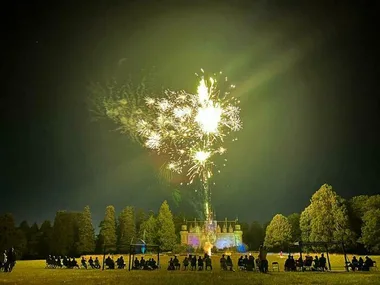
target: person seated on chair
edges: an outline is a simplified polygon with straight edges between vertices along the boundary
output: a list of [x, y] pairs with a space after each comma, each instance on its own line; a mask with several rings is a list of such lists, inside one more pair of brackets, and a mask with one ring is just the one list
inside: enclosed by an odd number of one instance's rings
[[256, 269], [260, 271], [261, 271], [261, 265], [259, 255], [255, 260], [256, 265]]
[[197, 261], [196, 256], [195, 254], [194, 256], [192, 256], [190, 260], [191, 260], [191, 270], [194, 271], [196, 270]]
[[82, 256], [81, 261], [82, 268], [83, 266], [86, 270], [87, 269], [87, 265], [86, 260], [84, 256]]
[[248, 257], [246, 254], [243, 260], [243, 266], [245, 270], [246, 270], [248, 262]]
[[249, 271], [253, 271], [255, 267], [255, 260], [253, 256], [253, 255], [250, 254], [248, 260], [246, 270]]
[[150, 265], [153, 270], [158, 268], [158, 266], [154, 258], [151, 259], [151, 264]]
[[177, 257], [178, 256], [175, 256], [173, 262], [176, 270], [180, 270], [180, 263]]
[[372, 259], [367, 256], [366, 255], [363, 267], [363, 269], [361, 270], [365, 271], [369, 271], [371, 267], [373, 267], [374, 264], [373, 263]]
[[296, 269], [295, 262], [293, 256], [292, 257], [289, 253], [287, 260], [285, 261], [284, 270], [287, 271], [295, 271]]
[[222, 270], [227, 270], [227, 267], [225, 255], [223, 254], [221, 258], [220, 259], [220, 266]]
[[312, 256], [308, 256], [308, 255], [305, 257], [304, 266], [309, 268], [311, 267], [313, 263], [313, 259]]
[[228, 255], [226, 260], [226, 264], [227, 270], [234, 271], [233, 267], [233, 263], [231, 258], [232, 257]]
[[12, 272], [13, 269], [16, 263], [16, 255], [15, 251], [13, 247], [11, 247], [7, 252], [7, 261], [5, 267], [5, 268], [8, 272]]
[[100, 267], [100, 263], [98, 257], [96, 257], [94, 262], [95, 268], [100, 269], [101, 265]]
[[152, 258], [151, 258], [147, 260], [146, 259], [145, 265], [143, 269], [144, 270], [153, 270], [152, 265]]
[[209, 257], [206, 253], [205, 260], [205, 271], [206, 269], [206, 272], [209, 267], [211, 271], [212, 269], [212, 261], [210, 257], [210, 255]]
[[[0, 254], [0, 269], [4, 269], [3, 270], [5, 269], [5, 265], [7, 260], [7, 254], [6, 249], [3, 254]], [[49, 258], [47, 258], [46, 261], [47, 267], [49, 267], [49, 263], [48, 260]], [[50, 255], [48, 256], [50, 257]]]
[[66, 257], [66, 265], [64, 265], [68, 268], [71, 268], [71, 258], [70, 257]]
[[296, 269], [297, 267], [300, 271], [303, 267], [303, 261], [301, 256], [297, 259], [296, 264]]
[[54, 256], [52, 256], [52, 264], [55, 269], [57, 266], [57, 258]]
[[63, 266], [68, 267], [69, 265], [67, 256], [64, 256], [62, 262]]
[[323, 253], [322, 253], [320, 258], [319, 259], [319, 264], [322, 271], [327, 270], [326, 263], [326, 258], [325, 258]]
[[199, 256], [198, 261], [198, 271], [203, 271], [204, 267], [204, 261], [201, 256]]
[[140, 263], [137, 257], [136, 257], [134, 261], [133, 269], [138, 270], [136, 269], [140, 269]]
[[319, 260], [318, 256], [315, 256], [314, 261], [313, 259], [314, 264], [312, 270], [314, 271], [318, 271], [320, 266], [319, 264]]
[[109, 256], [108, 256], [105, 263], [107, 264], [105, 265], [109, 268], [107, 269], [115, 269], [115, 263], [113, 259]]
[[152, 261], [150, 257], [147, 261], [146, 259], [145, 265], [143, 269], [146, 270], [152, 270], [151, 263], [152, 265]]
[[291, 256], [290, 263], [290, 267], [291, 271], [296, 271], [296, 261], [295, 261], [293, 256]]
[[359, 263], [356, 257], [357, 256], [353, 256], [353, 258], [350, 264], [350, 266], [353, 272], [354, 271], [358, 268]]
[[290, 255], [289, 253], [288, 257], [285, 262], [284, 267], [284, 271], [290, 271]]
[[120, 256], [117, 260], [117, 263], [118, 269], [124, 269], [125, 267], [125, 263], [123, 257], [124, 256]]
[[173, 258], [170, 258], [169, 263], [167, 270], [175, 270], [174, 261], [173, 263]]
[[242, 270], [244, 269], [244, 263], [243, 256], [241, 256], [238, 260], [238, 268]]
[[267, 252], [266, 247], [262, 245], [260, 245], [259, 252], [260, 265], [261, 269], [260, 271], [263, 273], [267, 273], [268, 271], [268, 267]]
[[88, 262], [91, 268], [94, 269], [95, 268], [94, 261], [92, 258], [92, 256], [90, 257]]
[[58, 256], [56, 262], [56, 266], [62, 268], [62, 265], [61, 256]]
[[358, 270], [361, 271], [363, 269], [364, 261], [362, 257], [359, 257], [358, 264]]
[[145, 259], [142, 257], [141, 256], [140, 263], [140, 268], [143, 269], [145, 265]]
[[296, 270], [296, 266], [295, 261], [292, 255], [289, 254], [288, 258], [285, 263], [285, 271], [294, 271]]
[[[51, 256], [49, 255], [46, 259], [46, 267], [50, 268], [52, 264], [51, 263]], [[5, 262], [3, 261], [4, 259], [4, 257], [2, 261], [1, 259], [0, 262], [0, 268], [4, 266], [6, 261], [5, 259]], [[5, 257], [6, 258], [6, 254]]]
[[185, 270], [186, 271], [189, 264], [189, 260], [188, 257], [185, 257], [183, 261], [183, 270]]
[[79, 268], [78, 264], [75, 258], [73, 257], [71, 261], [71, 267], [73, 268], [77, 267], [75, 268]]

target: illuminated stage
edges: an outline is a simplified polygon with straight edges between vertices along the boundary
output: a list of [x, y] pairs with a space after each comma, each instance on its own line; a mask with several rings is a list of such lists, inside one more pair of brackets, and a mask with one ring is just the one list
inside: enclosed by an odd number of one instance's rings
[[186, 221], [186, 224], [182, 225], [181, 232], [180, 231], [181, 239], [181, 244], [185, 245], [189, 245], [196, 249], [203, 248], [204, 250], [208, 242], [210, 243], [218, 249], [223, 249], [235, 247], [238, 247], [242, 245], [242, 238], [243, 232], [241, 231], [241, 227], [237, 222], [237, 220], [229, 221], [226, 219], [223, 221], [200, 221], [195, 219], [194, 221]]

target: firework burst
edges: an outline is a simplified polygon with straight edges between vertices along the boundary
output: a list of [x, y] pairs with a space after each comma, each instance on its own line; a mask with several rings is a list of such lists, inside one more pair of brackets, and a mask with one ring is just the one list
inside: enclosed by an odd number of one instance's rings
[[[228, 135], [241, 129], [239, 101], [235, 98], [228, 95], [235, 86], [230, 84], [224, 93], [219, 88], [216, 76], [207, 79], [202, 71], [202, 75], [197, 75], [199, 79], [199, 85], [195, 94], [182, 91], [165, 90], [163, 98], [145, 98], [146, 106], [155, 119], [150, 121], [140, 120], [137, 125], [137, 131], [143, 138], [145, 142], [144, 146], [155, 151], [159, 154], [165, 154], [170, 156], [166, 166], [168, 170], [179, 174], [184, 173], [189, 177], [188, 184], [192, 183], [195, 179], [199, 179], [202, 183], [206, 183], [212, 177], [214, 168], [216, 167], [215, 156], [223, 155], [227, 149], [223, 146]], [[227, 85], [227, 78], [223, 82]]]
[[[187, 184], [192, 184], [195, 180], [200, 181], [203, 189], [202, 193], [205, 218], [210, 220], [211, 214], [210, 208], [211, 193], [209, 187], [209, 180], [213, 177], [214, 170], [218, 168], [217, 162], [219, 157], [226, 153], [225, 141], [235, 132], [242, 128], [240, 114], [239, 101], [230, 95], [235, 86], [228, 84], [227, 77], [223, 78], [221, 74], [215, 74], [211, 77], [206, 77], [202, 69], [201, 75], [197, 74], [199, 82], [195, 93], [189, 93], [183, 90], [177, 91], [168, 90], [164, 91], [163, 96], [157, 96], [152, 92], [147, 91], [144, 82], [135, 88], [130, 84], [125, 84], [118, 87], [115, 81], [104, 90], [100, 86], [96, 85], [95, 91], [100, 94], [95, 103], [95, 113], [103, 114], [119, 125], [118, 131], [129, 135], [148, 149], [168, 158], [163, 168], [167, 170], [168, 174], [185, 174], [188, 178]], [[237, 138], [231, 137], [233, 142]]]

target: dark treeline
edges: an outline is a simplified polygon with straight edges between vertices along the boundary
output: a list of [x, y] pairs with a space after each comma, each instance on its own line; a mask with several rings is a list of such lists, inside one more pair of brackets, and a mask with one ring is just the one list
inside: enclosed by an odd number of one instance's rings
[[[180, 240], [179, 233], [184, 220], [193, 218], [181, 214], [173, 215], [168, 204], [165, 200], [157, 213], [149, 212], [129, 206], [125, 208], [117, 215], [113, 206], [107, 206], [103, 220], [100, 224], [99, 234], [95, 236], [95, 231], [92, 221], [90, 207], [86, 206], [82, 212], [57, 211], [54, 222], [46, 221], [39, 226], [35, 223], [31, 225], [24, 221], [17, 227], [11, 214], [0, 215], [0, 250], [15, 247], [18, 258], [27, 259], [45, 258], [50, 254], [65, 256], [78, 256], [84, 254], [103, 253], [104, 248], [109, 252], [127, 253], [132, 239], [141, 238], [147, 243], [160, 245], [163, 251], [182, 251], [187, 250], [179, 245]], [[240, 222], [243, 232], [243, 241], [250, 250], [257, 250], [263, 242], [272, 251], [287, 251], [291, 243], [297, 241], [344, 241], [347, 250], [353, 252], [364, 251], [372, 253], [380, 253], [380, 195], [368, 196], [356, 196], [349, 200], [344, 200], [333, 191], [331, 186], [324, 184], [312, 197], [310, 203], [302, 213], [295, 213], [288, 216], [278, 214], [273, 217], [272, 221], [264, 224], [255, 221], [250, 224], [244, 222]], [[336, 247], [333, 251], [340, 252], [342, 248]]]

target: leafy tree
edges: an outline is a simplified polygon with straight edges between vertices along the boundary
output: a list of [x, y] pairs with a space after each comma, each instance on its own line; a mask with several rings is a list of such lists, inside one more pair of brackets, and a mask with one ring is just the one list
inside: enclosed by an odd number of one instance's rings
[[[100, 233], [96, 235], [95, 244], [95, 253], [99, 254], [103, 254], [104, 248], [104, 241], [102, 236]], [[100, 228], [102, 224], [103, 223], [100, 223]]]
[[177, 243], [181, 242], [180, 241], [180, 234], [181, 228], [184, 223], [185, 219], [186, 221], [186, 216], [182, 213], [180, 213], [176, 215], [173, 215], [173, 221], [175, 226], [175, 230], [177, 237]]
[[111, 205], [106, 207], [105, 215], [104, 219], [101, 223], [100, 228], [99, 239], [103, 242], [103, 246], [109, 251], [115, 251], [116, 249], [117, 236], [116, 235], [116, 225], [115, 210], [114, 206]]
[[309, 239], [309, 235], [311, 231], [311, 219], [312, 221], [311, 207], [308, 207], [301, 213], [300, 218], [301, 241], [310, 241]]
[[293, 213], [287, 217], [290, 224], [291, 224], [292, 228], [292, 236], [291, 240], [295, 242], [296, 241], [300, 241], [301, 239], [300, 219], [300, 214], [298, 213]]
[[77, 246], [79, 239], [78, 222], [81, 216], [81, 213], [61, 211], [57, 211], [54, 223], [52, 237], [52, 253], [56, 255], [77, 255]]
[[151, 214], [148, 219], [141, 224], [139, 234], [140, 238], [141, 238], [148, 244], [153, 244], [157, 243], [157, 223], [156, 219], [153, 214]]
[[373, 196], [369, 196], [367, 203], [367, 211], [373, 209], [380, 209], [380, 195], [371, 195]]
[[21, 229], [16, 228], [14, 218], [12, 214], [8, 213], [0, 216], [0, 249], [7, 249], [13, 246], [16, 250], [16, 254], [18, 255], [19, 259], [26, 250], [26, 245], [27, 241], [24, 234]]
[[311, 197], [311, 203], [301, 215], [300, 223], [303, 239], [315, 242], [322, 241], [341, 241], [352, 242], [352, 233], [350, 229], [347, 209], [344, 200], [334, 191], [330, 185], [325, 184]]
[[12, 214], [7, 213], [1, 216], [0, 217], [0, 248], [2, 249], [6, 249], [12, 246], [13, 246], [13, 240], [16, 231], [14, 219]]
[[140, 232], [140, 229], [141, 225], [148, 217], [146, 213], [143, 208], [142, 210], [141, 208], [135, 211], [136, 213], [136, 231], [139, 232]]
[[28, 250], [27, 245], [28, 242], [25, 236], [25, 235], [20, 229], [16, 228], [13, 238], [13, 246], [15, 249], [17, 258], [19, 258], [19, 259], [23, 257], [27, 251]]
[[362, 217], [365, 213], [367, 210], [367, 205], [369, 198], [369, 196], [367, 195], [358, 195], [360, 196], [355, 196], [350, 199], [349, 204], [350, 204], [353, 211], [357, 216]]
[[251, 250], [258, 250], [260, 246], [264, 243], [265, 233], [263, 226], [263, 225], [256, 221], [253, 221], [247, 230], [242, 228], [243, 232], [243, 239], [247, 245], [248, 245]]
[[249, 224], [245, 222], [240, 222], [241, 229], [243, 233], [243, 235], [242, 239], [243, 243], [249, 246], [250, 241], [248, 240], [250, 239], [249, 232]]
[[359, 195], [361, 196], [356, 196], [350, 199], [347, 206], [349, 215], [349, 219], [351, 228], [360, 242], [365, 242], [361, 237], [363, 237], [362, 232], [364, 226], [364, 217], [366, 216], [367, 212], [376, 210], [380, 208], [380, 195], [375, 195], [371, 196], [365, 195]]
[[364, 203], [363, 198], [367, 199], [368, 196], [361, 195], [363, 196], [357, 196], [350, 199], [346, 204], [347, 208], [350, 226], [352, 231], [356, 238], [356, 239], [360, 238], [361, 234], [361, 230], [363, 222], [362, 219], [364, 212], [361, 211], [364, 210]]
[[17, 249], [19, 252], [22, 258], [28, 258], [29, 253], [28, 250], [28, 243], [30, 232], [30, 227], [27, 221], [25, 221], [25, 220], [21, 222], [18, 228], [20, 235], [23, 239], [24, 240], [22, 249], [20, 248]]
[[369, 250], [373, 253], [379, 253], [380, 251], [380, 208], [374, 210], [368, 211], [364, 214], [363, 219], [362, 235], [361, 240], [364, 244], [368, 250]]
[[166, 200], [165, 200], [160, 207], [157, 219], [157, 228], [158, 242], [164, 252], [165, 251], [170, 250], [175, 246], [177, 239], [175, 231], [175, 226], [173, 220], [173, 216], [169, 208], [169, 206]]
[[82, 254], [91, 253], [94, 251], [95, 247], [95, 233], [94, 228], [92, 222], [90, 207], [86, 205], [81, 215], [79, 225], [79, 234], [78, 249], [78, 253]]
[[27, 248], [28, 256], [31, 257], [37, 257], [39, 256], [38, 249], [38, 245], [40, 237], [40, 233], [38, 225], [35, 222], [30, 228], [29, 232], [27, 236]]
[[118, 233], [118, 250], [121, 252], [128, 252], [132, 238], [136, 236], [135, 214], [134, 208], [132, 207], [125, 207], [119, 216]]
[[292, 235], [292, 230], [291, 225], [286, 217], [280, 214], [275, 215], [270, 223], [266, 229], [266, 232], [264, 244], [268, 249], [282, 249], [282, 247], [286, 245], [290, 242]]
[[18, 232], [18, 237], [22, 240], [23, 248], [18, 248], [18, 250], [22, 257], [28, 259], [35, 258], [39, 257], [38, 246], [39, 238], [39, 234], [40, 236], [38, 225], [35, 223], [31, 226], [30, 227], [27, 221], [22, 221], [19, 226], [18, 228], [19, 234]]
[[19, 229], [24, 233], [26, 237], [28, 237], [30, 229], [30, 227], [27, 221], [25, 221], [25, 220], [21, 222], [19, 226]]
[[50, 221], [46, 220], [42, 224], [40, 228], [40, 233], [38, 245], [38, 251], [39, 255], [41, 258], [46, 257], [50, 254], [51, 254], [51, 247], [53, 232], [53, 228]]
[[[266, 232], [266, 230], [270, 223], [270, 221], [268, 221], [264, 223], [262, 227], [263, 227], [264, 233]], [[265, 234], [263, 235], [265, 236]]]

